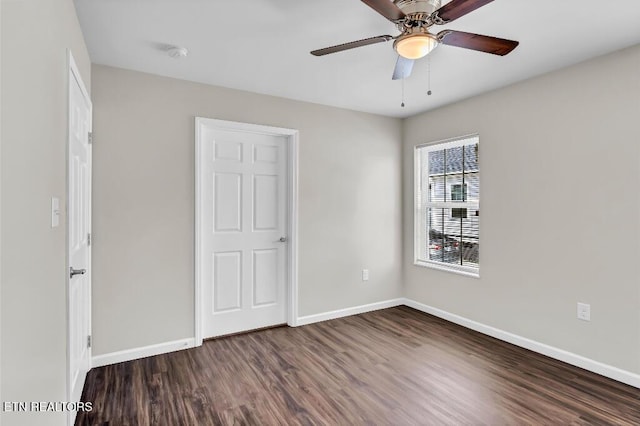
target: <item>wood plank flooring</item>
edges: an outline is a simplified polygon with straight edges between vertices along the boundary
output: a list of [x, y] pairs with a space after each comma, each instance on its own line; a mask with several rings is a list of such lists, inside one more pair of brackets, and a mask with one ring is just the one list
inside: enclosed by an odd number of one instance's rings
[[585, 425], [589, 424], [640, 425], [640, 390], [483, 335], [407, 307], [398, 307], [296, 328], [285, 327], [207, 341], [202, 347], [94, 369], [89, 373], [82, 400], [93, 402], [94, 411], [78, 414], [76, 425], [136, 426], [141, 425], [508, 425]]

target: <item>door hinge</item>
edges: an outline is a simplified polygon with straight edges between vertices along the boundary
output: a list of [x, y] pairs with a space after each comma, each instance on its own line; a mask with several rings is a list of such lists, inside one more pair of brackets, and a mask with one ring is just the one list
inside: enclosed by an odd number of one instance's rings
[[90, 334], [87, 338], [87, 347], [90, 348], [91, 348], [92, 343], [92, 339]]
[[91, 233], [88, 233], [87, 236], [87, 245], [90, 246], [91, 246]]
[[93, 134], [92, 132], [88, 132], [88, 144], [92, 144], [93, 142]]

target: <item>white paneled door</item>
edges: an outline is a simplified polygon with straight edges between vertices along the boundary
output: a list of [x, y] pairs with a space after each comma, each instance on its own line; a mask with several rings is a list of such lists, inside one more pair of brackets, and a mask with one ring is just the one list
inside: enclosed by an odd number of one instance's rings
[[287, 323], [287, 250], [288, 246], [287, 199], [287, 136], [237, 129], [223, 128], [213, 125], [203, 125], [201, 121], [198, 132], [199, 172], [199, 242], [198, 269], [202, 298], [202, 336], [207, 338]]
[[73, 60], [70, 55], [69, 90], [68, 167], [68, 202], [67, 206], [68, 218], [67, 226], [68, 240], [68, 298], [69, 394], [70, 402], [79, 402], [86, 375], [90, 367], [91, 352], [90, 345], [91, 289], [91, 252], [90, 243], [91, 221], [91, 146], [89, 142], [91, 127], [92, 105]]

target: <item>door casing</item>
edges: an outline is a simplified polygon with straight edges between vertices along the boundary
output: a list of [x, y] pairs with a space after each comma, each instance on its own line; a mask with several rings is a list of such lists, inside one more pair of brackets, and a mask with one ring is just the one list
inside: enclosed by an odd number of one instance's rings
[[201, 232], [202, 228], [201, 205], [203, 185], [201, 181], [202, 169], [202, 147], [201, 134], [204, 126], [213, 127], [220, 130], [239, 131], [281, 136], [286, 138], [288, 158], [286, 187], [287, 191], [287, 220], [288, 224], [287, 267], [287, 295], [286, 299], [287, 321], [288, 326], [297, 326], [298, 316], [298, 156], [299, 134], [298, 130], [238, 122], [206, 118], [196, 116], [195, 123], [195, 262], [194, 266], [195, 286], [195, 316], [194, 321], [195, 347], [203, 344], [203, 311], [202, 307], [203, 299], [203, 284], [200, 274], [201, 256]]

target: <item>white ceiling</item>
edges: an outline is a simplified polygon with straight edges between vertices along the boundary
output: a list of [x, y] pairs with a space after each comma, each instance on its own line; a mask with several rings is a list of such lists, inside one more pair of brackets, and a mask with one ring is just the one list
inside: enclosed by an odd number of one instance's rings
[[[321, 57], [309, 55], [310, 50], [383, 34], [397, 35], [396, 27], [359, 0], [74, 0], [92, 62], [220, 86], [396, 117], [405, 117], [619, 49], [640, 43], [640, 0], [497, 0], [437, 30], [448, 28], [521, 41], [520, 46], [508, 56], [501, 57], [449, 46], [440, 46], [428, 57], [417, 62], [412, 76], [405, 81], [405, 108], [401, 108], [402, 82], [390, 80], [396, 59], [391, 41]], [[191, 52], [186, 59], [172, 59], [163, 51], [168, 44], [185, 47]], [[427, 96], [429, 60], [431, 67], [431, 96]]]

